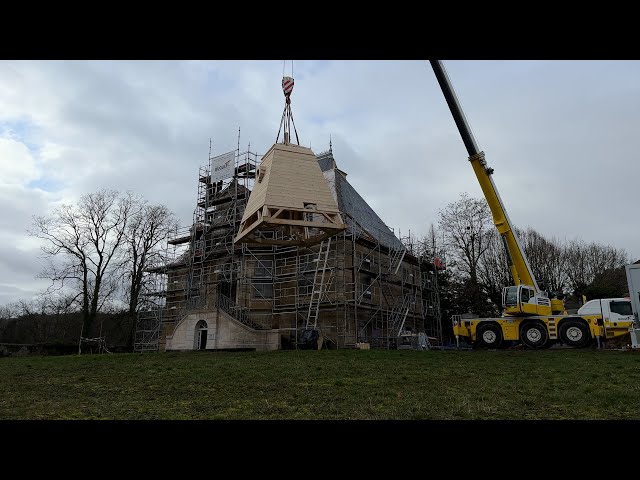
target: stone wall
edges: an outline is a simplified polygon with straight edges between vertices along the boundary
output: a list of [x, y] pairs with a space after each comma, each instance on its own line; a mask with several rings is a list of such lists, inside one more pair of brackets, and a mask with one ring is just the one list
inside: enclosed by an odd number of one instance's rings
[[225, 349], [254, 349], [258, 351], [265, 350], [278, 350], [280, 346], [280, 332], [276, 330], [254, 330], [241, 323], [221, 310], [215, 310], [191, 313], [183, 320], [177, 326], [172, 335], [167, 335], [165, 350], [193, 350], [198, 348], [199, 328], [196, 332], [196, 327], [200, 321], [204, 321], [206, 325], [206, 350]]

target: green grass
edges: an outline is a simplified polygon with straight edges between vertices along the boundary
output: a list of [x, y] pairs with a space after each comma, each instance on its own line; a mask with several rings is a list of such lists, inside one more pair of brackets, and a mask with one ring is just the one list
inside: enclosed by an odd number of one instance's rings
[[0, 358], [0, 419], [640, 419], [640, 356], [635, 352], [560, 349], [544, 351], [332, 351], [224, 352], [204, 352]]

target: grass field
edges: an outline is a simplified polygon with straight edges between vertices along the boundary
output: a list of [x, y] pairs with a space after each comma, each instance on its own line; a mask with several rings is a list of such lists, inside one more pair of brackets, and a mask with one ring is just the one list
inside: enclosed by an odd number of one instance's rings
[[0, 419], [640, 419], [640, 355], [635, 352], [560, 349], [541, 351], [327, 351], [229, 352], [205, 352], [0, 358]]

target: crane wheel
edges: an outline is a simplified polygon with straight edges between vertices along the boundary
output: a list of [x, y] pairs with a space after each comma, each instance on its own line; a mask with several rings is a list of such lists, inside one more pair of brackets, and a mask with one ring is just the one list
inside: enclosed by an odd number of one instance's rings
[[545, 326], [537, 322], [528, 322], [523, 325], [520, 330], [520, 339], [525, 346], [538, 349], [544, 348], [548, 341], [548, 334]]
[[486, 323], [478, 327], [476, 335], [476, 341], [479, 346], [486, 348], [495, 349], [500, 348], [503, 342], [503, 337], [501, 329], [498, 325], [491, 323]]
[[567, 319], [560, 325], [559, 332], [562, 342], [574, 348], [579, 348], [587, 346], [591, 338], [587, 325], [583, 321], [576, 319]]

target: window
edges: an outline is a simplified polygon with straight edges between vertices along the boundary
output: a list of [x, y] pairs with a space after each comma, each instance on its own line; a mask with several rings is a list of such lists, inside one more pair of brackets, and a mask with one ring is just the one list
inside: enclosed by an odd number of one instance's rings
[[252, 283], [252, 297], [255, 299], [269, 299], [273, 298], [273, 284], [269, 283]]
[[256, 260], [255, 265], [254, 273], [254, 277], [261, 278], [270, 278], [274, 275], [272, 274], [273, 268], [273, 260]]
[[[312, 213], [306, 213], [305, 216], [305, 221], [312, 222], [317, 219], [316, 218], [316, 217], [320, 217], [320, 215]], [[304, 209], [313, 211], [317, 210], [317, 205], [314, 203], [308, 203], [304, 202], [303, 205], [304, 205]]]
[[313, 289], [313, 285], [311, 284], [300, 284], [298, 287], [298, 294], [301, 295], [312, 295]]
[[307, 273], [303, 275], [305, 276], [299, 278], [298, 282], [298, 293], [301, 295], [311, 295], [313, 290], [314, 278], [314, 273]]
[[611, 301], [610, 305], [610, 309], [612, 313], [616, 313], [623, 316], [627, 316], [633, 314], [630, 301]]
[[372, 257], [366, 252], [358, 252], [356, 257], [361, 268], [369, 270], [372, 268], [373, 263], [372, 261]]
[[530, 298], [530, 290], [526, 288], [522, 288], [521, 291], [521, 303], [528, 303]]
[[373, 289], [372, 285], [370, 285], [363, 283], [361, 286], [362, 296], [365, 298], [372, 298], [373, 293]]
[[517, 305], [517, 291], [518, 287], [516, 286], [510, 286], [505, 289], [505, 301], [504, 299], [505, 306], [513, 306]]

